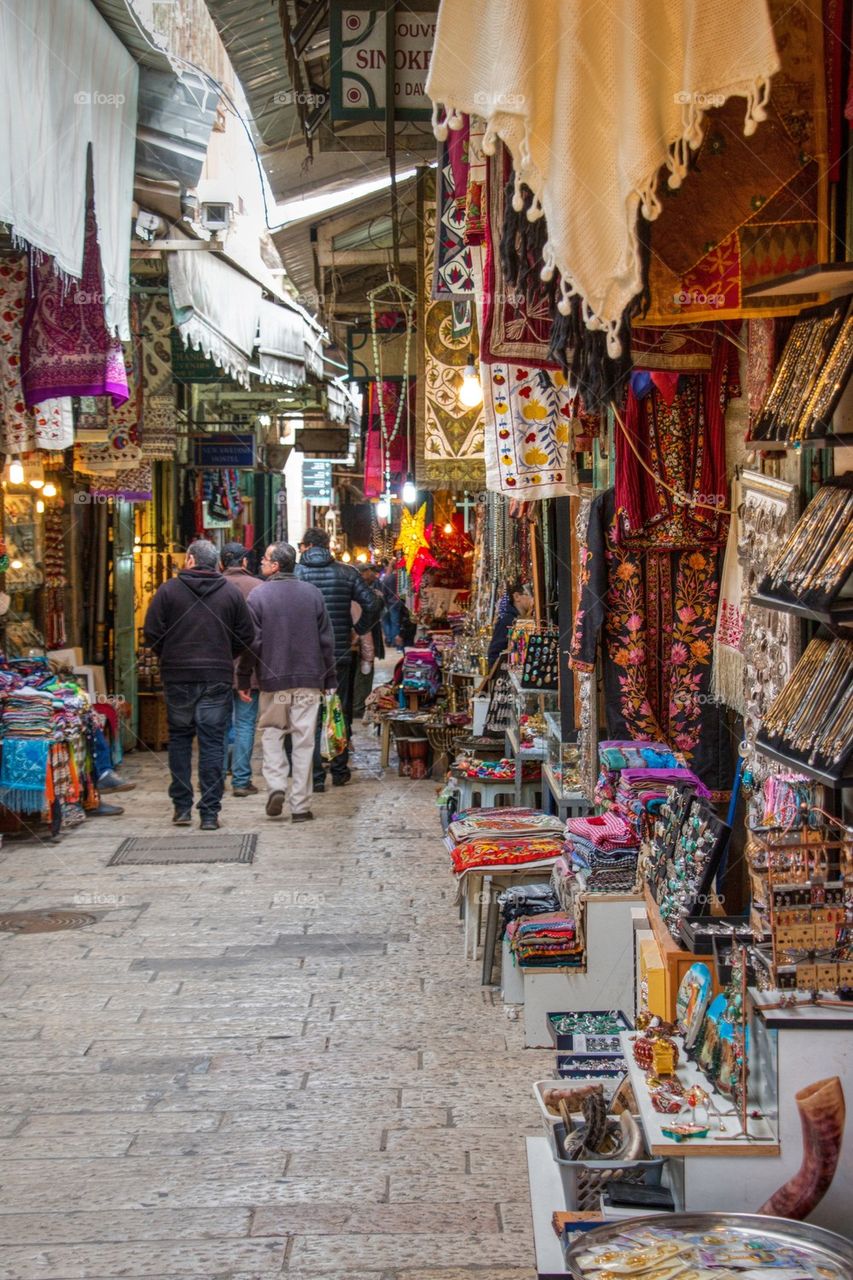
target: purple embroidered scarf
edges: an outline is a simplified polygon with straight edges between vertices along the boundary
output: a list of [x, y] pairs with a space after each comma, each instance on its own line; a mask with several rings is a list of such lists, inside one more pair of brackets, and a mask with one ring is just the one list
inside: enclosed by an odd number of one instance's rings
[[54, 397], [73, 396], [111, 396], [115, 408], [124, 403], [129, 395], [122, 344], [110, 335], [106, 326], [94, 207], [92, 200], [88, 203], [82, 278], [69, 283], [56, 272], [51, 258], [30, 259], [30, 274], [21, 345], [21, 380], [27, 405], [32, 407]]

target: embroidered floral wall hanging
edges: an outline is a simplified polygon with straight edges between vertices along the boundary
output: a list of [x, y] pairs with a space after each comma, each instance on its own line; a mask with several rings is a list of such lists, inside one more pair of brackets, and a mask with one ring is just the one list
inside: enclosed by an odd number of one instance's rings
[[536, 499], [566, 495], [572, 491], [572, 420], [576, 413], [574, 397], [569, 394], [566, 378], [559, 370], [531, 368], [514, 364], [480, 365], [486, 420], [486, 453], [487, 489]]

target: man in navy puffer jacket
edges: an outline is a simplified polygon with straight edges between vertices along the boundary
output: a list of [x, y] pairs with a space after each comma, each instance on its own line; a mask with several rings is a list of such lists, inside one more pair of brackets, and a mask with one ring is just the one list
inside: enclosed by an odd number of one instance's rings
[[[334, 633], [337, 681], [348, 732], [351, 733], [353, 677], [352, 633], [363, 634], [369, 632], [379, 617], [383, 606], [381, 596], [369, 587], [354, 568], [335, 560], [329, 548], [329, 536], [322, 529], [308, 528], [299, 545], [301, 559], [295, 570], [295, 576], [316, 586], [323, 595]], [[348, 766], [349, 751], [345, 751], [331, 762], [332, 785], [344, 786], [352, 776]], [[319, 716], [315, 746], [313, 788], [315, 793], [325, 789], [325, 771], [320, 751]], [[358, 623], [353, 627], [351, 606], [354, 601], [363, 609]]]

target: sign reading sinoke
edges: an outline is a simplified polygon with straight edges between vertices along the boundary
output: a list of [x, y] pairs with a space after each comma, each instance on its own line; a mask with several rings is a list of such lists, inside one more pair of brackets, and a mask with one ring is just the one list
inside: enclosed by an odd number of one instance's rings
[[[385, 116], [387, 47], [385, 10], [357, 0], [332, 0], [330, 15], [331, 57], [331, 111], [333, 120], [383, 120]], [[393, 53], [395, 117], [401, 120], [429, 120], [432, 106], [424, 91], [436, 27], [436, 11], [427, 0], [416, 0], [417, 9], [401, 5], [394, 15], [394, 48]]]

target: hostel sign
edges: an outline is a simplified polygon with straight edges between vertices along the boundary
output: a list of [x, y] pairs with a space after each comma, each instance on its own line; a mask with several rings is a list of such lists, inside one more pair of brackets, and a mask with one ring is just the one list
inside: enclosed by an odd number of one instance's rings
[[[331, 112], [333, 120], [352, 121], [382, 121], [385, 117], [389, 43], [388, 18], [385, 8], [377, 6], [375, 0], [332, 0], [330, 12], [331, 66]], [[431, 119], [431, 104], [424, 91], [435, 34], [437, 8], [427, 0], [415, 0], [414, 7], [401, 4], [394, 11], [392, 62], [393, 70], [395, 115], [397, 119], [410, 121]]]

